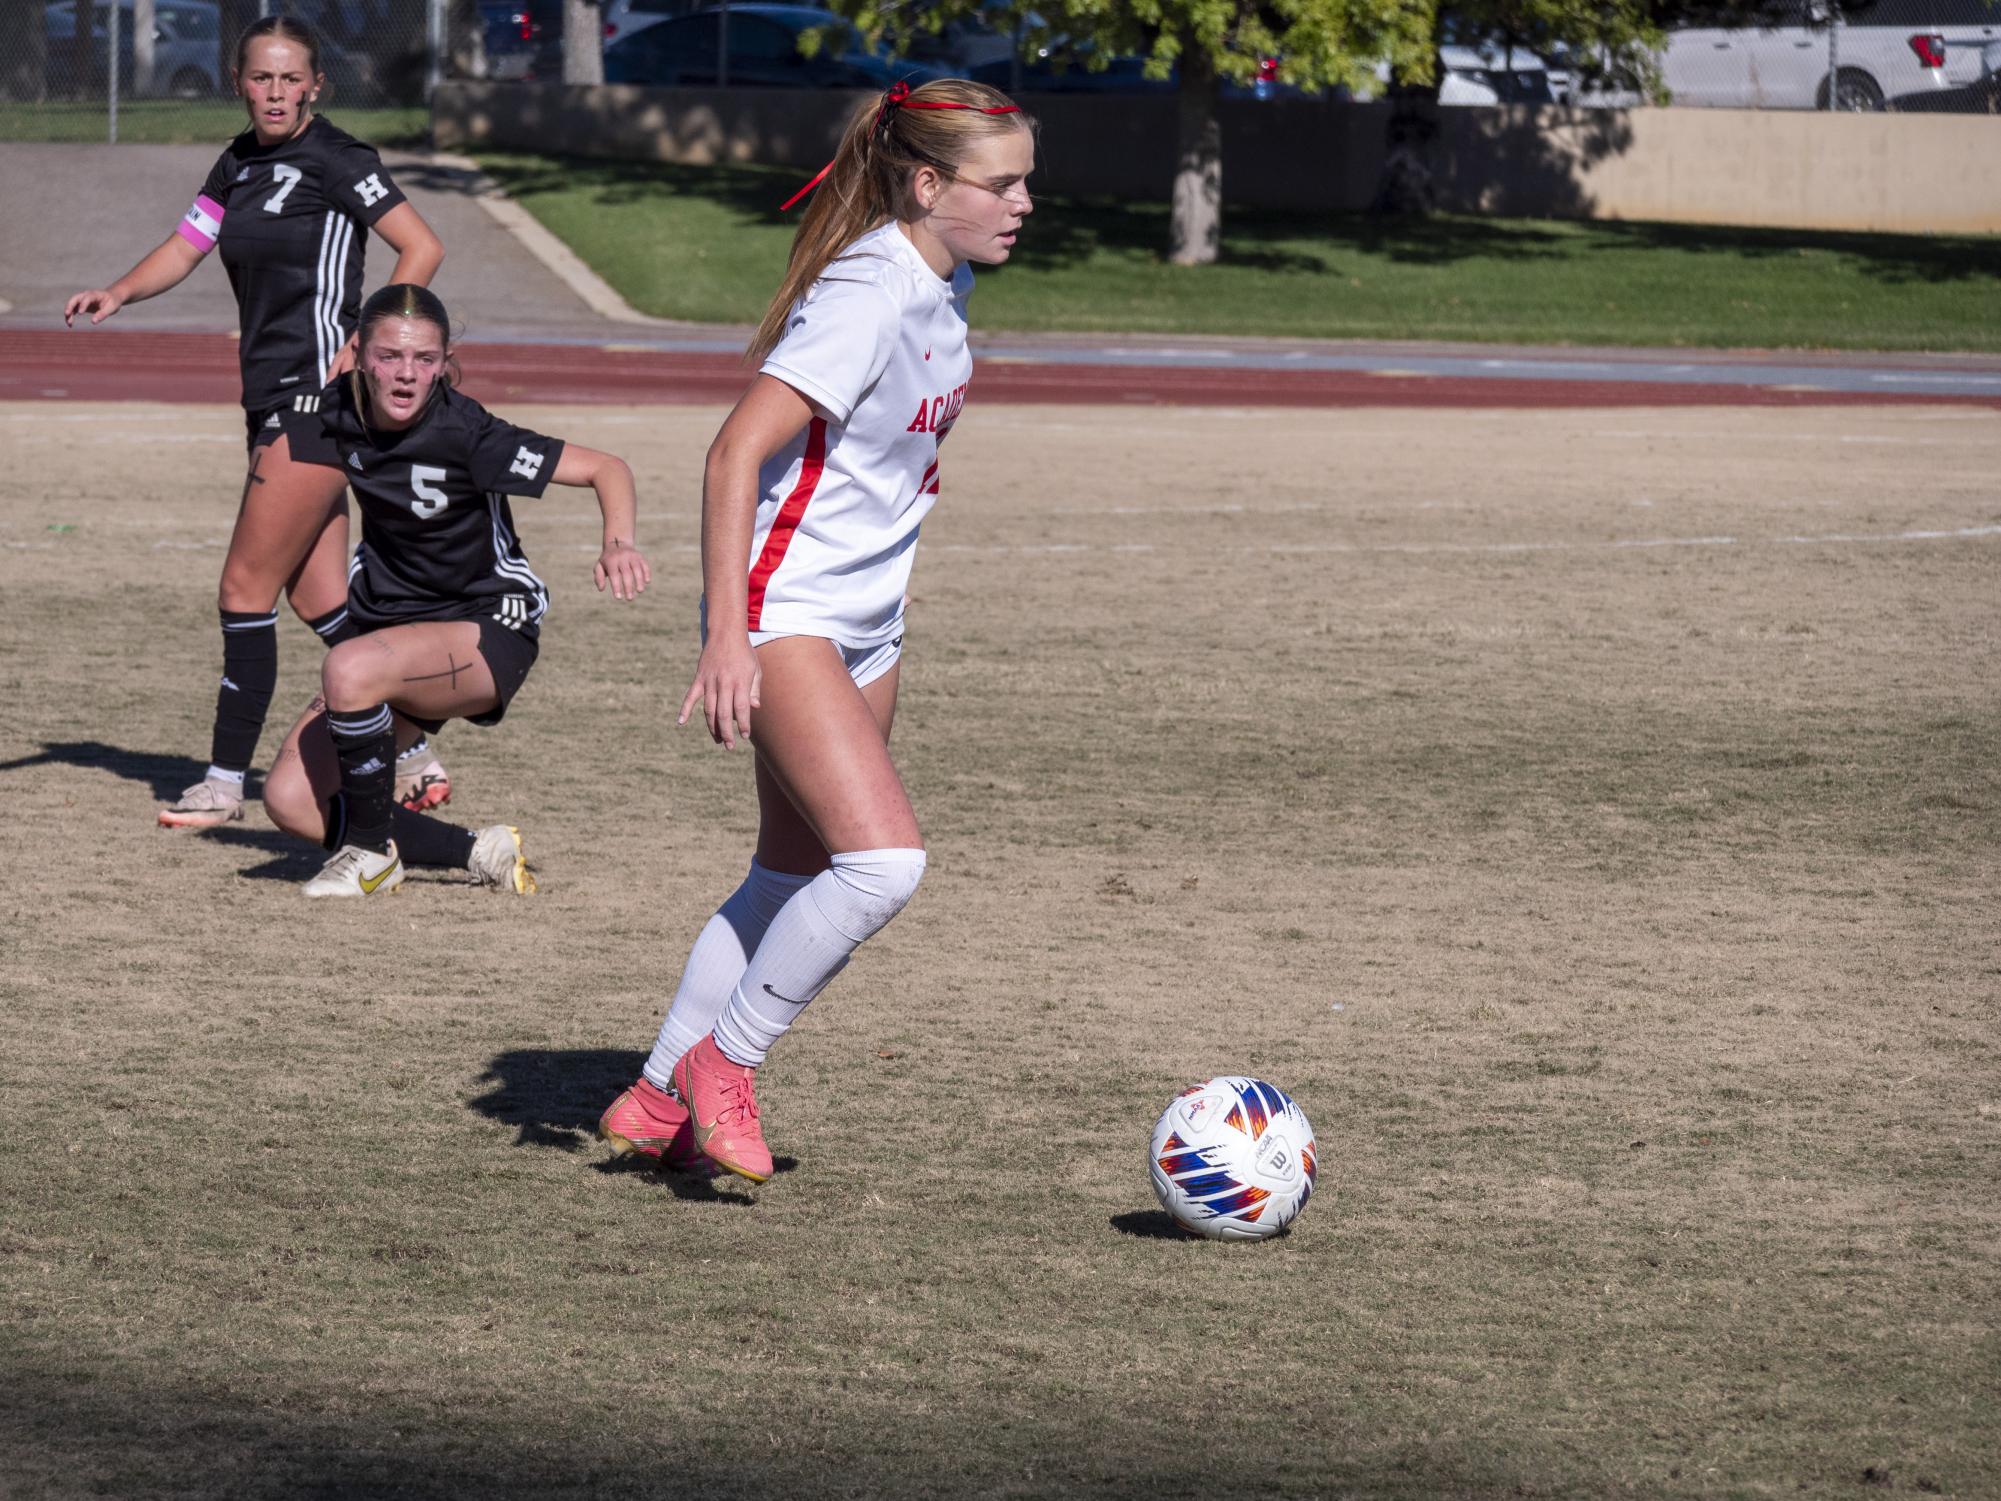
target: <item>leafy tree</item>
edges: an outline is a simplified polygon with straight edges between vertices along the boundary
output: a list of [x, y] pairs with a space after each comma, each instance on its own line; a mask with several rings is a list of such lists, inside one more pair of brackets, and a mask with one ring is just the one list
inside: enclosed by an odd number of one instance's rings
[[[918, 33], [936, 33], [955, 22], [977, 21], [1000, 30], [1014, 27], [1023, 46], [1088, 70], [1105, 68], [1114, 57], [1142, 57], [1148, 78], [1177, 78], [1178, 136], [1169, 254], [1178, 264], [1202, 264], [1216, 259], [1221, 225], [1222, 152], [1216, 105], [1224, 82], [1248, 83], [1266, 58], [1282, 58], [1284, 82], [1304, 89], [1427, 90], [1436, 76], [1438, 48], [1443, 38], [1507, 40], [1542, 51], [1561, 46], [1606, 79], [1650, 93], [1656, 82], [1653, 52], [1668, 24], [1797, 24], [1808, 9], [1824, 17], [1827, 6], [1811, 0], [1381, 0], [914, 0], [828, 0], [866, 35], [902, 51]], [[1848, 10], [1859, 10], [1871, 0], [1851, 0]]]

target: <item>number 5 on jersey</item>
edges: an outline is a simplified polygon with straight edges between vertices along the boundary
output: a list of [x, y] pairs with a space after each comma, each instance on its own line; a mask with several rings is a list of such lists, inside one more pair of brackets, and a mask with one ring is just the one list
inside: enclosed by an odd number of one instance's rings
[[412, 507], [413, 513], [421, 519], [432, 519], [445, 508], [450, 498], [447, 492], [427, 482], [446, 478], [447, 470], [442, 467], [419, 465], [411, 465], [411, 487], [416, 499]]

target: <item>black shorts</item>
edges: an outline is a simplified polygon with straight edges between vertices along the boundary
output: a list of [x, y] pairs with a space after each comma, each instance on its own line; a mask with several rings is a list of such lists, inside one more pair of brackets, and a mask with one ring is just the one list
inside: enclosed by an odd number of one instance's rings
[[341, 468], [342, 461], [337, 448], [325, 431], [318, 413], [318, 395], [299, 396], [281, 405], [246, 412], [247, 446], [251, 454], [275, 442], [281, 435], [287, 438], [292, 461]]
[[[478, 617], [480, 653], [492, 674], [499, 701], [489, 712], [467, 716], [469, 723], [486, 727], [497, 725], [504, 719], [511, 700], [521, 687], [539, 654], [539, 642], [536, 637], [505, 626], [490, 616]], [[429, 733], [439, 732], [445, 721], [429, 720], [406, 714], [407, 718]]]

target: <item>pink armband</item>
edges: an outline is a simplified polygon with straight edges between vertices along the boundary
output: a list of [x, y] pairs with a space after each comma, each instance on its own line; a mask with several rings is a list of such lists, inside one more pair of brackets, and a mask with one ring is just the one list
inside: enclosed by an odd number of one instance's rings
[[177, 227], [177, 233], [204, 255], [210, 252], [216, 244], [225, 210], [222, 204], [205, 195], [199, 195]]

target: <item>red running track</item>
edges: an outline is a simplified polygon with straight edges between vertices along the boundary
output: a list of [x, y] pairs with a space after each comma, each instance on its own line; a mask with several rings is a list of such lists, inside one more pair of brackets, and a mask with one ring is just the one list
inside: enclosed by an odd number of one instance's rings
[[[1725, 384], [1464, 377], [1381, 373], [1046, 363], [987, 358], [977, 367], [980, 402], [1301, 407], [1565, 408], [1715, 405], [1789, 406], [1944, 403], [2001, 409], [2001, 398], [1827, 391]], [[235, 339], [215, 333], [0, 331], [0, 401], [25, 399], [236, 403], [240, 397]], [[466, 390], [483, 401], [609, 404], [733, 403], [749, 379], [734, 355], [572, 345], [468, 344], [461, 354]]]

